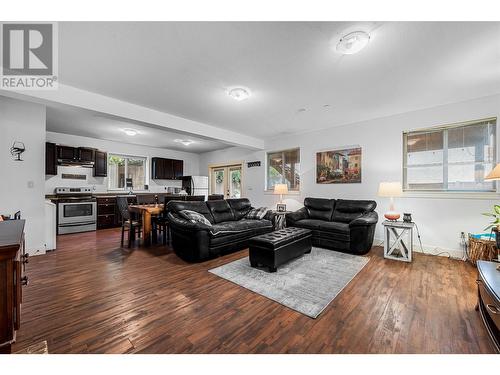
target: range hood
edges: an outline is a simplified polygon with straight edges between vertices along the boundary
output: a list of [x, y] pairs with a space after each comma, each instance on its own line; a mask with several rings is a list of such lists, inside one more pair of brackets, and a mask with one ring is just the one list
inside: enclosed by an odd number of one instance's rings
[[87, 168], [93, 168], [94, 166], [94, 162], [92, 161], [84, 161], [69, 159], [58, 159], [56, 163], [60, 166], [75, 166]]

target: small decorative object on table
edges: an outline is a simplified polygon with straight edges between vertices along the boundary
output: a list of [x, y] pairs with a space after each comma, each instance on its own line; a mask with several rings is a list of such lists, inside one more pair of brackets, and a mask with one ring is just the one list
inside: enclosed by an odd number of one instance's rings
[[276, 211], [280, 213], [285, 212], [286, 212], [286, 204], [277, 204], [277, 209]]
[[400, 218], [400, 214], [394, 210], [394, 197], [402, 196], [402, 188], [400, 182], [381, 182], [379, 186], [378, 196], [383, 197], [390, 197], [390, 206], [389, 211], [384, 214], [385, 218], [388, 220], [394, 221]]
[[388, 220], [382, 223], [385, 231], [384, 248], [384, 258], [409, 262], [412, 262], [413, 242], [413, 229], [415, 225], [413, 222], [409, 223], [405, 222]]

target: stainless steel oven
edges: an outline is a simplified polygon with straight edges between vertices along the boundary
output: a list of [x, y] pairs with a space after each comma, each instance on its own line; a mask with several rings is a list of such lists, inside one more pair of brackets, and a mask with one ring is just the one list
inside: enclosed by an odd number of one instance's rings
[[96, 230], [97, 214], [97, 200], [91, 196], [78, 195], [68, 196], [69, 194], [63, 192], [58, 199], [58, 234], [76, 233], [79, 232], [92, 231]]

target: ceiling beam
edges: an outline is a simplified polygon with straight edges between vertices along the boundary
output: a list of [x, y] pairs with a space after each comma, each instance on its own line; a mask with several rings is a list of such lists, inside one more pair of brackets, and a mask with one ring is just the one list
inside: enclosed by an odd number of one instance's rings
[[264, 140], [214, 126], [191, 120], [117, 99], [59, 83], [58, 90], [38, 90], [18, 92], [4, 90], [0, 90], [1, 95], [23, 100], [32, 101], [44, 104], [51, 103], [58, 103], [132, 120], [164, 128], [171, 131], [177, 131], [220, 141], [232, 145], [255, 149], [264, 149]]

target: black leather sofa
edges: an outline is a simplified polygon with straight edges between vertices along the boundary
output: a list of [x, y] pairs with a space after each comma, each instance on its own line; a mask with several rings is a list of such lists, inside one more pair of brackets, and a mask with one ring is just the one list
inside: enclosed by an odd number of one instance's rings
[[312, 242], [314, 246], [347, 252], [355, 254], [366, 254], [372, 247], [376, 224], [378, 221], [378, 216], [375, 211], [376, 205], [376, 201], [366, 200], [353, 200], [310, 198], [305, 198], [304, 203], [304, 207], [295, 212], [286, 214], [286, 218], [287, 226], [292, 227], [306, 228], [312, 230]]
[[[245, 219], [245, 215], [252, 209], [250, 201], [246, 198], [238, 199], [217, 200], [202, 202], [192, 202], [170, 201], [167, 206], [167, 217], [171, 232], [173, 249], [178, 256], [186, 261], [197, 262], [215, 257], [248, 247], [248, 240], [255, 236], [273, 231], [272, 214], [269, 210], [263, 220], [253, 220]], [[200, 213], [213, 225], [211, 226], [201, 223], [193, 223], [179, 215], [180, 210], [191, 210]]]

